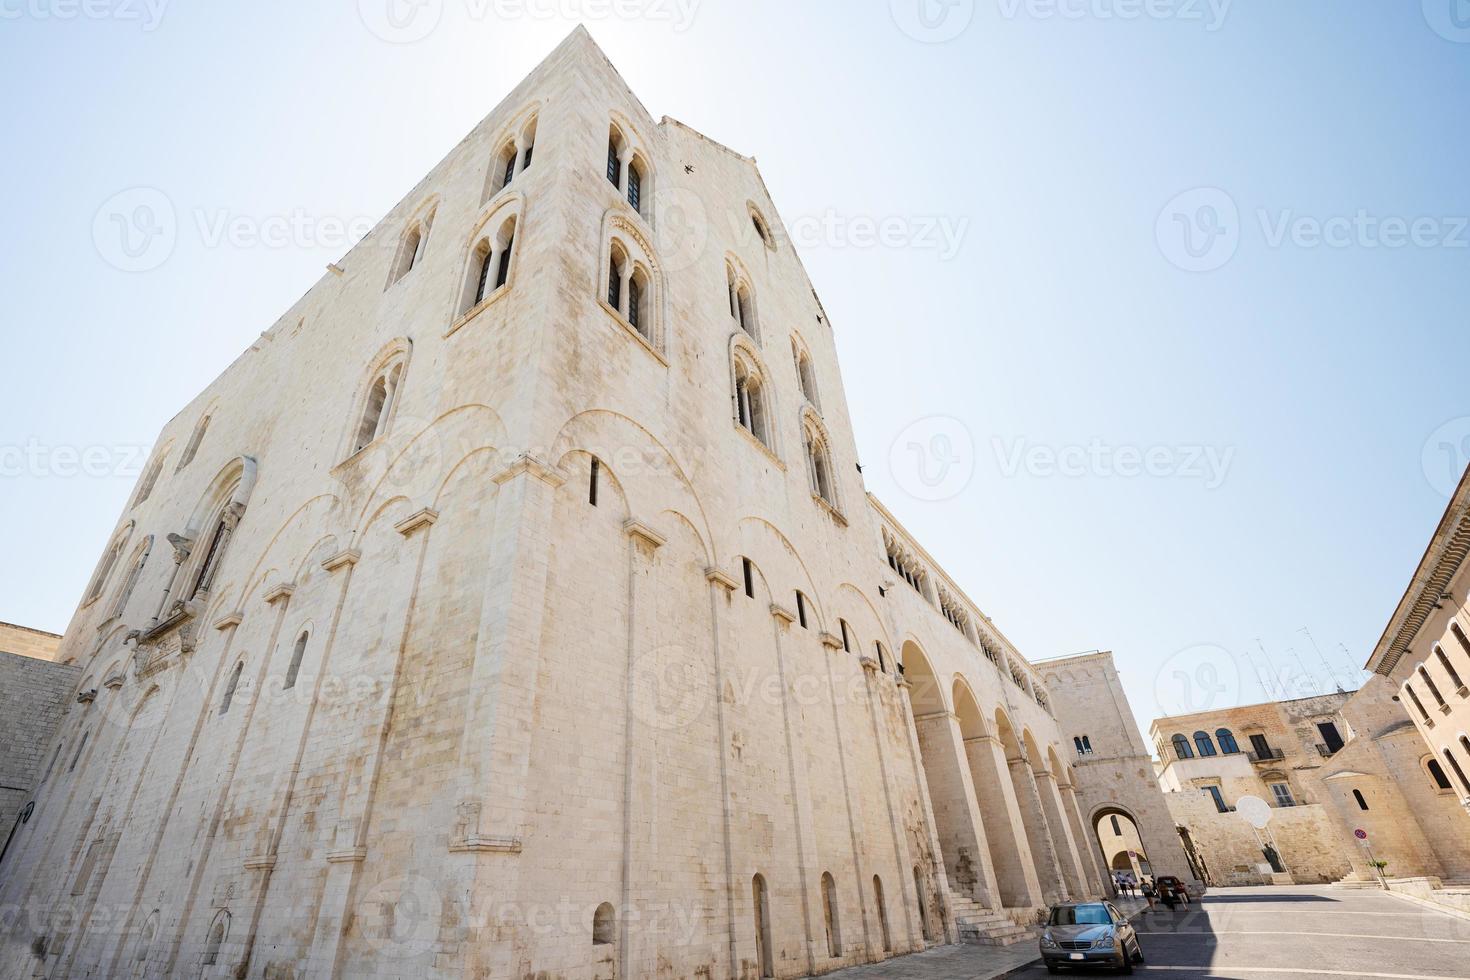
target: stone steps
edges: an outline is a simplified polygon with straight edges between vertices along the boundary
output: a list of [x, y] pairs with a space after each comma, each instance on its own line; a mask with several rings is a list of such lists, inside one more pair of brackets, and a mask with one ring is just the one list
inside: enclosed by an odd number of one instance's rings
[[994, 946], [1008, 946], [1033, 938], [1034, 930], [1017, 924], [1003, 912], [985, 908], [970, 898], [951, 895], [950, 905], [959, 941], [963, 943]]

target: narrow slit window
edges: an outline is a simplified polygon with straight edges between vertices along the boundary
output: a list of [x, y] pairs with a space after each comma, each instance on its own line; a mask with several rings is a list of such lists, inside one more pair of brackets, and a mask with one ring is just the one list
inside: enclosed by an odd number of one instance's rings
[[803, 628], [808, 628], [807, 614], [804, 595], [799, 590], [796, 594], [796, 600], [799, 625]]
[[589, 494], [589, 504], [594, 507], [598, 505], [598, 489], [600, 466], [600, 460], [593, 458], [590, 465]]
[[514, 240], [513, 234], [506, 239], [505, 245], [501, 252], [495, 285], [497, 290], [507, 284], [511, 264]]
[[621, 163], [619, 158], [618, 149], [614, 142], [610, 142], [608, 147], [607, 174], [608, 179], [614, 187], [619, 187], [621, 183]]
[[755, 594], [754, 589], [753, 564], [749, 558], [742, 558], [742, 566], [744, 589], [746, 596], [753, 599]]

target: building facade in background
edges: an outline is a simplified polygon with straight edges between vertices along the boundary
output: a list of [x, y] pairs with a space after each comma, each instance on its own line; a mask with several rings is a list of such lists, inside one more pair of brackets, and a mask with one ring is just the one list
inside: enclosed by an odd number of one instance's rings
[[[576, 31], [354, 248], [168, 425], [95, 570], [59, 651], [81, 671], [48, 756], [61, 755], [0, 867], [0, 904], [17, 909], [0, 948], [4, 976], [791, 977], [867, 962], [961, 938], [1013, 942], [1047, 902], [1101, 895], [1106, 877], [1079, 792], [1086, 775], [1055, 715], [1057, 693], [862, 485], [831, 326], [752, 161], [670, 119], [653, 120], [583, 30]], [[1131, 813], [1135, 745], [1121, 732]]]
[[41, 779], [55, 768], [57, 748], [47, 769], [45, 753], [65, 709], [65, 699], [76, 694], [78, 666], [54, 663], [62, 637], [51, 633], [7, 623], [0, 623], [0, 864], [15, 837], [29, 821], [34, 809], [28, 806]]
[[1111, 652], [1098, 652], [1040, 661], [1036, 666], [1043, 674], [1062, 727], [1084, 817], [1084, 838], [1099, 851], [1098, 857], [1108, 873], [1128, 872], [1141, 882], [1143, 875], [1174, 875], [1184, 882], [1201, 881], [1191, 865], [1155, 774], [1151, 754], [1138, 729]]

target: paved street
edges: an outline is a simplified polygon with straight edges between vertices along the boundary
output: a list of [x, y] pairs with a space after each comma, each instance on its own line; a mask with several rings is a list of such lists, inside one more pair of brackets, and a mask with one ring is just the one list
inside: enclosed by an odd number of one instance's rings
[[[1370, 980], [1470, 980], [1470, 921], [1428, 909], [1377, 891], [1304, 887], [1216, 889], [1187, 910], [1145, 912], [1134, 919], [1147, 960], [1136, 972], [1171, 978], [1232, 978], [1236, 980], [1310, 980], [1314, 978], [1366, 978]], [[1048, 976], [1040, 964], [1017, 970], [1018, 961], [1037, 956], [1034, 944], [998, 950], [981, 947], [947, 947], [883, 964], [841, 971], [830, 976], [850, 980], [981, 980], [1002, 974], [1033, 980]], [[1110, 972], [1092, 971], [1074, 976], [1112, 976]]]

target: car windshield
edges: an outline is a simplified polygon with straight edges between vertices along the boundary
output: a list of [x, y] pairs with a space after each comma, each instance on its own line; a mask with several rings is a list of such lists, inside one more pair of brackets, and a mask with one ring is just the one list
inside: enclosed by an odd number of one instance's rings
[[1083, 906], [1060, 907], [1053, 909], [1050, 921], [1051, 925], [1067, 926], [1074, 925], [1104, 925], [1112, 922], [1105, 907], [1101, 905], [1081, 905]]

